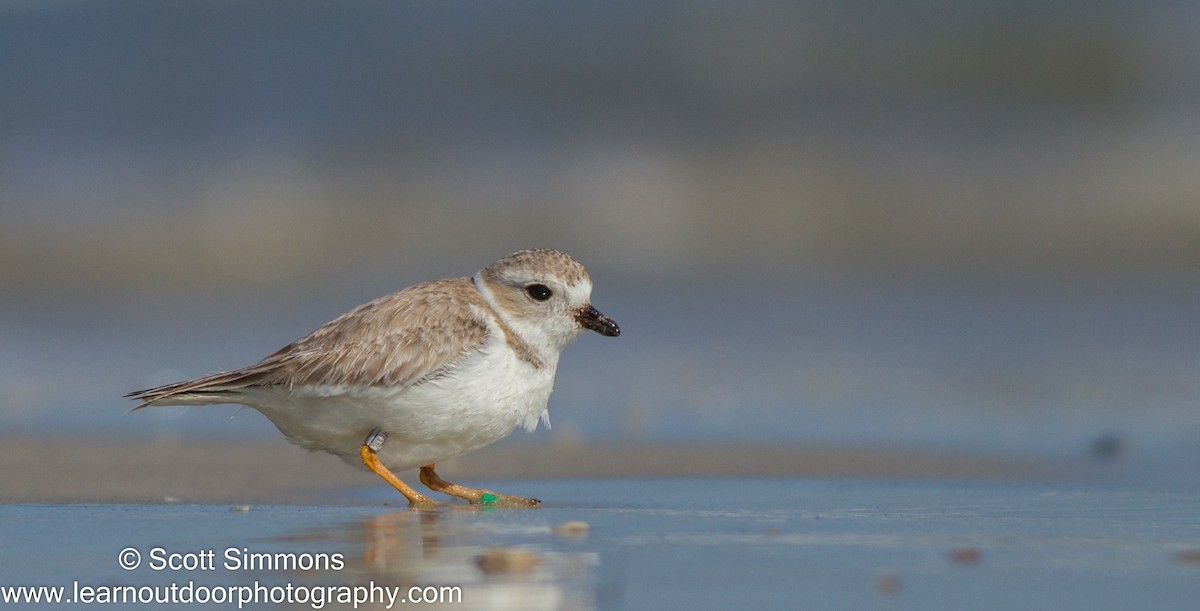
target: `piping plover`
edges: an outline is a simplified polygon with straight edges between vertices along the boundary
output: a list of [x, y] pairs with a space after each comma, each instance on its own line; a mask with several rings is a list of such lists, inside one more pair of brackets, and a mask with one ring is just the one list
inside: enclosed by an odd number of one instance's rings
[[513, 507], [536, 507], [540, 501], [469, 488], [444, 481], [433, 471], [435, 462], [483, 447], [508, 435], [519, 425], [530, 431], [547, 418], [547, 405], [561, 351], [587, 328], [606, 336], [618, 336], [620, 327], [589, 304], [593, 284], [583, 266], [565, 253], [552, 250], [523, 250], [492, 263], [472, 276], [421, 283], [358, 307], [248, 367], [127, 394], [141, 403], [133, 409], [154, 405], [244, 404], [264, 414], [290, 441], [311, 450], [323, 450], [370, 469], [399, 490], [413, 506], [429, 506], [435, 503], [397, 478], [393, 472], [420, 466], [420, 480], [430, 488], [477, 504]]

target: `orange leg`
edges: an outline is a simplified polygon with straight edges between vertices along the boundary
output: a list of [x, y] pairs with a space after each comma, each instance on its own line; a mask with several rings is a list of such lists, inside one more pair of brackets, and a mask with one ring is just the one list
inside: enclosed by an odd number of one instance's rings
[[360, 448], [360, 456], [367, 468], [378, 475], [401, 493], [409, 502], [410, 507], [425, 508], [431, 508], [437, 505], [434, 501], [413, 489], [401, 480], [379, 460], [377, 452], [383, 445], [387, 438], [386, 434], [376, 428], [366, 438]]
[[471, 504], [491, 507], [512, 508], [532, 508], [540, 505], [540, 500], [500, 494], [484, 489], [475, 489], [444, 481], [437, 475], [433, 463], [420, 468], [420, 481], [432, 490], [467, 500]]

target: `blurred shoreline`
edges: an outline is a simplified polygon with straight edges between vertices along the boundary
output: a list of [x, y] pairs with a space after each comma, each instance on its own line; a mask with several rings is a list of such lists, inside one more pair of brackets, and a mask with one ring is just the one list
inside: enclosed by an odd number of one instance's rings
[[[0, 441], [0, 461], [9, 467], [0, 474], [0, 503], [141, 503], [178, 502], [341, 503], [363, 498], [352, 490], [386, 487], [374, 474], [349, 467], [332, 455], [304, 451], [278, 439], [255, 441], [208, 441], [188, 439], [120, 439], [16, 437]], [[505, 444], [439, 463], [439, 472], [452, 481], [479, 482], [520, 479], [702, 477], [774, 477], [1039, 481], [1055, 478], [1052, 466], [994, 456], [941, 453], [908, 448], [880, 448], [754, 444]], [[415, 471], [399, 475], [415, 483]]]

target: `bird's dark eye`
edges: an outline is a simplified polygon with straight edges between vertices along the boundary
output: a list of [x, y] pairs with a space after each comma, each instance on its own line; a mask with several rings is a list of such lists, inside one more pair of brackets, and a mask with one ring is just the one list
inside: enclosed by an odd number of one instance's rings
[[552, 296], [552, 291], [546, 286], [542, 284], [531, 284], [526, 287], [527, 294], [533, 299], [537, 301], [544, 301], [548, 299]]

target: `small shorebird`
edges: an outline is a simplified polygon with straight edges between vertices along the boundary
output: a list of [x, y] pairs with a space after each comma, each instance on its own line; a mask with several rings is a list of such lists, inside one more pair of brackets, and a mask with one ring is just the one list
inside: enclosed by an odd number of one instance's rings
[[134, 410], [153, 405], [245, 404], [264, 414], [290, 441], [308, 449], [328, 451], [355, 465], [360, 462], [397, 489], [413, 506], [426, 507], [436, 503], [400, 480], [393, 472], [420, 466], [420, 479], [428, 488], [479, 504], [506, 507], [534, 507], [541, 502], [445, 482], [433, 470], [437, 461], [470, 452], [509, 435], [519, 425], [530, 431], [547, 418], [547, 405], [561, 351], [586, 329], [611, 337], [621, 333], [617, 324], [590, 305], [592, 283], [583, 266], [565, 253], [552, 250], [524, 250], [500, 259], [471, 276], [418, 284], [358, 307], [248, 367], [127, 394], [140, 402]]

